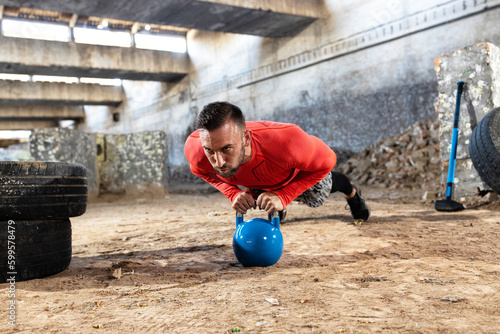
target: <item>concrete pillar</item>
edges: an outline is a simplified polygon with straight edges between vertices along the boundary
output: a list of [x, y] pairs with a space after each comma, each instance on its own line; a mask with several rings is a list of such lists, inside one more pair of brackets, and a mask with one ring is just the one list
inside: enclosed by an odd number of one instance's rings
[[486, 190], [490, 188], [480, 179], [473, 165], [469, 155], [468, 145], [473, 130], [479, 121], [489, 112], [500, 105], [500, 48], [490, 43], [479, 43], [441, 55], [435, 59], [435, 70], [437, 75], [439, 95], [437, 99], [436, 108], [440, 124], [440, 147], [443, 164], [443, 170], [442, 181], [446, 184], [450, 151], [458, 81], [464, 81], [465, 83], [460, 112], [459, 136], [457, 146], [457, 162], [455, 176], [455, 198], [474, 196], [478, 194], [478, 190]]

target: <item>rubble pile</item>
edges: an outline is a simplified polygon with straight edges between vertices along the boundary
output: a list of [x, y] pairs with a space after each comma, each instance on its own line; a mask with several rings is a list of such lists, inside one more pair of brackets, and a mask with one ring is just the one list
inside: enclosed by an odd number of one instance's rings
[[337, 167], [338, 171], [347, 175], [355, 184], [364, 185], [380, 185], [392, 189], [407, 188], [411, 190], [422, 189], [429, 191], [438, 192], [441, 187], [441, 180], [442, 166], [439, 145], [439, 122], [437, 119], [433, 121], [417, 122], [402, 133], [398, 135], [381, 140], [375, 145], [367, 148], [353, 156], [346, 162]]

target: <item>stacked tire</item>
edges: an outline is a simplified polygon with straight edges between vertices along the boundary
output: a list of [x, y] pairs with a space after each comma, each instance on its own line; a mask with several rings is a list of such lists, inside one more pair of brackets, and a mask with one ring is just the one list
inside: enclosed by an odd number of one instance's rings
[[0, 283], [15, 280], [16, 282], [49, 276], [60, 272], [68, 267], [71, 261], [72, 251], [71, 223], [69, 218], [79, 216], [85, 213], [87, 205], [87, 184], [86, 169], [83, 165], [75, 163], [49, 162], [0, 162]]
[[469, 144], [469, 149], [470, 157], [476, 170], [483, 181], [498, 194], [500, 194], [500, 107], [489, 112], [478, 124], [474, 129]]

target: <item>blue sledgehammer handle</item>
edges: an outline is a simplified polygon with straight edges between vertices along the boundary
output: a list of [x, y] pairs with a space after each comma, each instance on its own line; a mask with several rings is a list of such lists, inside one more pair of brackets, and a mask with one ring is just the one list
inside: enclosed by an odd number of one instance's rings
[[450, 153], [449, 166], [447, 180], [447, 184], [445, 198], [448, 199], [452, 199], [453, 195], [453, 189], [455, 174], [456, 160], [457, 144], [459, 129], [459, 116], [461, 96], [463, 91], [464, 82], [460, 80], [457, 84], [457, 95], [455, 112], [454, 117], [454, 123], [452, 137], [451, 149]]

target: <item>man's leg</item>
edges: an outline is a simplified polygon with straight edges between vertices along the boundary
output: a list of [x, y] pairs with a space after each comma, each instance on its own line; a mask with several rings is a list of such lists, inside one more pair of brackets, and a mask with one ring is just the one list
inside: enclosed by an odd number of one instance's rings
[[315, 185], [310, 188], [297, 197], [295, 200], [303, 203], [310, 207], [314, 207], [313, 208], [321, 206], [328, 197], [331, 192], [332, 186], [332, 173], [329, 173], [328, 175]]
[[[370, 215], [370, 209], [362, 198], [360, 193], [344, 174], [332, 171], [321, 181], [297, 197], [295, 200], [303, 203], [310, 207], [318, 207], [322, 205], [330, 193], [340, 191], [344, 194], [350, 208], [352, 217], [356, 220], [358, 219], [367, 220]], [[280, 213], [280, 219], [284, 220], [286, 216], [286, 209]], [[256, 194], [260, 194], [261, 190], [250, 189]]]
[[345, 196], [351, 212], [352, 217], [356, 220], [360, 219], [365, 221], [369, 218], [370, 214], [370, 210], [368, 206], [365, 202], [361, 197], [361, 194], [355, 186], [353, 186], [349, 180], [344, 174], [331, 171], [332, 179], [332, 183], [331, 194], [338, 191], [342, 192]]

